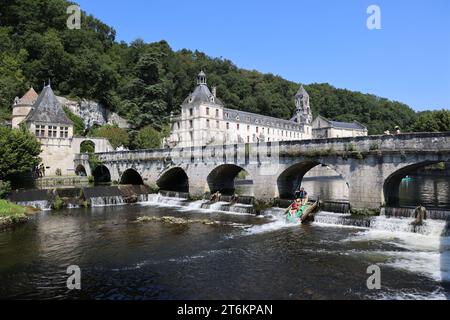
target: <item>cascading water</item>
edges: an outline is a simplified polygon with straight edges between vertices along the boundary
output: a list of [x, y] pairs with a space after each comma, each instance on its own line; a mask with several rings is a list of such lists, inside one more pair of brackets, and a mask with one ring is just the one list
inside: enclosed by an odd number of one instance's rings
[[33, 201], [17, 202], [18, 205], [26, 207], [33, 207], [42, 211], [50, 211], [51, 209], [51, 202], [46, 200], [42, 200], [40, 201]]

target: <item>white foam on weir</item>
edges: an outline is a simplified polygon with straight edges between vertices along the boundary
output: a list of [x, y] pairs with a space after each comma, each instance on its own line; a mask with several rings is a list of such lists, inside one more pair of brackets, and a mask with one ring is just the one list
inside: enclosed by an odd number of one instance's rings
[[51, 211], [51, 204], [49, 201], [43, 200], [42, 201], [38, 201], [20, 202], [16, 203], [21, 206], [28, 207], [33, 207], [42, 211]]
[[[387, 266], [422, 275], [439, 282], [443, 281], [450, 282], [450, 237], [442, 237], [436, 231], [425, 234], [421, 234], [404, 231], [408, 228], [399, 229], [396, 225], [396, 227], [383, 230], [379, 229], [369, 229], [343, 241], [362, 242], [368, 242], [379, 241], [396, 247], [400, 250], [364, 252], [359, 252], [365, 254], [382, 256], [385, 260], [378, 265], [382, 266]], [[439, 223], [437, 220], [433, 222]]]
[[260, 225], [256, 225], [252, 227], [245, 230], [245, 235], [253, 235], [266, 233], [288, 228], [297, 227], [300, 225], [300, 222], [296, 223], [290, 223], [286, 220], [285, 209], [277, 208], [273, 208], [265, 211], [265, 217], [270, 217], [271, 221], [265, 224]]

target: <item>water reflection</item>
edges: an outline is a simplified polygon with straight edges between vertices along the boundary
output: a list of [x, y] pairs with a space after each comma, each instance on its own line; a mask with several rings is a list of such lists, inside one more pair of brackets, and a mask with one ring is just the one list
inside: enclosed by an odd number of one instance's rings
[[450, 208], [450, 177], [446, 176], [438, 177], [440, 176], [416, 176], [403, 180], [400, 186], [400, 206], [415, 206], [419, 204], [430, 207]]

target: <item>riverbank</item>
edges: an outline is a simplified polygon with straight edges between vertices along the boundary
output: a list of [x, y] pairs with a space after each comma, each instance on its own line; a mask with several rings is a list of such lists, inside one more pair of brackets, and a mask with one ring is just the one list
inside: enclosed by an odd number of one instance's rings
[[24, 223], [28, 221], [27, 208], [23, 207], [24, 206], [17, 205], [5, 200], [0, 200], [0, 230], [2, 230], [18, 224]]

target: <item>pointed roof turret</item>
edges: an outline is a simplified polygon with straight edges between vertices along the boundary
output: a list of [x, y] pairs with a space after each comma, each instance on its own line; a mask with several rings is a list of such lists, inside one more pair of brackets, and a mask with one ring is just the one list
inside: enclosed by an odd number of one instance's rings
[[303, 85], [301, 85], [296, 95], [294, 96], [297, 97], [309, 97], [309, 95], [305, 89]]
[[50, 86], [51, 85], [45, 86], [43, 90], [33, 105], [32, 110], [29, 114], [25, 120], [26, 122], [49, 123], [54, 124], [73, 125], [73, 122], [68, 118]]
[[15, 105], [30, 105], [30, 106], [34, 104], [38, 98], [38, 95], [32, 86], [28, 91], [22, 98], [18, 99], [15, 103]]

